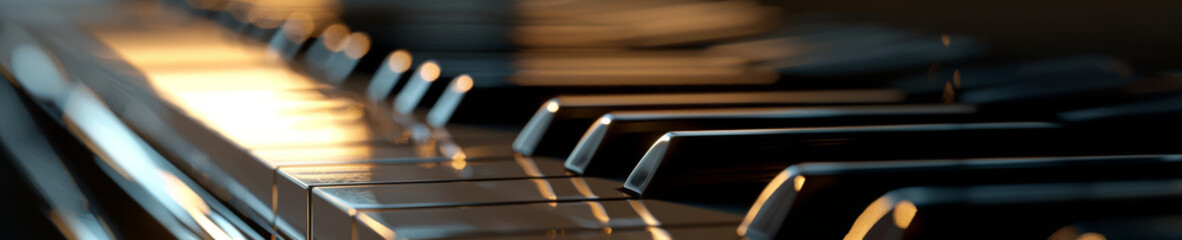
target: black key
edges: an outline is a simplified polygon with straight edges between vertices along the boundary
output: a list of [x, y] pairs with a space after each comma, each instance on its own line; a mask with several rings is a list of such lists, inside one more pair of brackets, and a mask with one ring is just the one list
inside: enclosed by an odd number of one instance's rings
[[771, 92], [682, 93], [624, 94], [592, 95], [564, 95], [550, 99], [539, 108], [514, 141], [513, 150], [526, 156], [548, 156], [565, 158], [575, 146], [579, 138], [596, 119], [611, 111], [661, 109], [695, 109], [710, 108], [826, 105], [889, 103], [902, 102], [904, 96], [895, 90], [883, 89], [870, 90], [795, 91]]
[[[613, 112], [603, 117], [585, 134], [567, 160], [567, 168], [575, 172], [588, 175], [625, 178], [651, 145], [669, 131], [695, 130], [775, 128], [886, 124], [960, 122], [988, 121], [994, 118], [977, 115], [974, 107], [961, 105], [899, 105], [895, 106], [854, 106], [750, 109], [682, 110]], [[706, 149], [726, 149], [721, 146], [706, 146]]]
[[1130, 239], [1163, 240], [1182, 239], [1182, 229], [1177, 228], [1182, 222], [1182, 214], [1171, 214], [1167, 213], [1161, 215], [1130, 217], [1116, 217], [1100, 219], [1094, 219], [1079, 221], [1063, 227], [1053, 233], [1046, 239]]
[[340, 87], [342, 89], [346, 88], [345, 84], [349, 77], [353, 74], [354, 70], [363, 57], [367, 56], [370, 49], [371, 40], [367, 34], [360, 32], [353, 32], [348, 35], [344, 42], [341, 50], [331, 53], [325, 61], [324, 66], [324, 81]]
[[286, 20], [276, 33], [269, 41], [268, 46], [270, 50], [275, 52], [286, 61], [293, 62], [302, 55], [302, 50], [308, 47], [311, 41], [309, 41], [312, 36], [315, 26], [311, 17], [305, 14], [295, 14]]
[[416, 109], [423, 104], [425, 96], [434, 84], [440, 77], [441, 67], [434, 61], [429, 60], [417, 65], [411, 75], [406, 81], [405, 85], [395, 97], [392, 105], [395, 113], [402, 115], [410, 115]]
[[1177, 207], [1177, 202], [1182, 199], [1182, 189], [1178, 179], [1136, 181], [1001, 185], [991, 185], [960, 187], [914, 187], [891, 191], [868, 206], [853, 224], [846, 238], [858, 239], [906, 239], [1047, 239], [1063, 226], [1074, 222], [1100, 218], [1129, 218], [1180, 214], [1182, 208]]
[[391, 96], [391, 94], [401, 91], [402, 87], [406, 85], [409, 71], [412, 65], [412, 56], [408, 51], [402, 50], [391, 51], [376, 70], [366, 89], [365, 96], [370, 100], [376, 102], [385, 103]]
[[1054, 143], [1063, 141], [1065, 131], [1056, 124], [1035, 122], [1007, 122], [1001, 123], [901, 125], [718, 131], [673, 131], [661, 138], [636, 166], [625, 185], [626, 190], [646, 198], [687, 200], [748, 206], [755, 200], [760, 189], [788, 165], [807, 161], [839, 161], [942, 158], [951, 157], [996, 156], [1020, 156], [1063, 152], [1064, 148], [1054, 148]]
[[[894, 160], [958, 158], [1147, 154], [1166, 154], [1179, 152], [1169, 142], [1168, 137], [1099, 129], [1079, 129], [1065, 128], [1058, 124], [1037, 122], [1002, 122], [996, 123], [940, 124], [814, 128], [720, 131], [671, 131], [665, 139], [659, 140], [638, 164], [625, 185], [626, 189], [642, 196], [661, 199], [684, 199], [745, 205], [755, 200], [756, 196], [746, 189], [759, 188], [786, 167], [801, 162]], [[707, 187], [713, 184], [727, 187]]]
[[1178, 118], [1182, 116], [1182, 97], [1174, 96], [1167, 96], [1162, 98], [1117, 105], [1083, 109], [1060, 113], [1058, 116], [1069, 124], [1089, 126], [1114, 126], [1125, 125], [1129, 126], [1158, 127], [1173, 125]]
[[972, 159], [958, 160], [846, 162], [836, 163], [805, 163], [796, 165], [782, 172], [773, 180], [749, 213], [749, 220], [743, 229], [748, 239], [770, 239], [793, 238], [828, 239], [840, 238], [847, 233], [848, 225], [854, 222], [862, 208], [889, 191], [900, 188], [915, 186], [959, 186], [993, 184], [1013, 184], [1174, 178], [1182, 168], [1182, 156], [1168, 155], [1164, 156], [1121, 156], [1099, 157], [1035, 158]]
[[1105, 104], [1130, 94], [1124, 88], [1137, 78], [1128, 64], [1110, 57], [1098, 56], [1075, 56], [996, 66], [943, 67], [946, 69], [934, 69], [926, 74], [908, 78], [896, 82], [896, 86], [918, 99], [942, 99], [946, 102], [959, 102], [981, 106], [983, 110], [1007, 112], [1011, 114], [1020, 110], [1029, 113], [1044, 113]]
[[308, 46], [303, 56], [303, 65], [301, 66], [306, 73], [316, 79], [324, 80], [327, 76], [327, 71], [326, 67], [332, 55], [343, 51], [348, 42], [350, 35], [350, 31], [347, 26], [339, 24], [335, 24], [327, 27], [321, 31], [319, 36], [313, 40], [312, 44]]

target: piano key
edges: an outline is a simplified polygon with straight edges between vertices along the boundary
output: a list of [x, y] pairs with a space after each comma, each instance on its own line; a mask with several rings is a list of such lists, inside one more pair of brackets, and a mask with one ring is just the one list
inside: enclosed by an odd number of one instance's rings
[[[55, 107], [59, 112], [64, 106], [67, 98], [72, 90], [72, 86], [76, 84], [59, 65], [55, 63], [57, 58], [54, 54], [38, 44], [30, 43], [19, 43], [10, 50], [11, 59], [6, 61], [13, 69], [11, 72], [12, 78], [9, 82], [27, 92], [35, 102]], [[5, 30], [6, 35], [14, 35], [12, 38], [31, 37], [27, 31], [13, 27], [12, 30]]]
[[612, 112], [603, 116], [588, 130], [567, 159], [567, 166], [571, 171], [588, 175], [625, 178], [648, 148], [664, 134], [669, 131], [750, 128], [798, 127], [937, 122], [962, 122], [985, 121], [997, 118], [977, 115], [974, 107], [962, 105], [900, 105], [887, 107], [875, 106], [845, 106], [823, 107], [734, 109], [696, 110], [630, 111]]
[[690, 240], [698, 239], [705, 240], [730, 239], [737, 239], [734, 227], [730, 225], [719, 225], [721, 226], [674, 227], [670, 228], [650, 227], [640, 229], [602, 230], [556, 230], [539, 233], [523, 235], [485, 236], [472, 237], [438, 238], [450, 240], [507, 240], [511, 239], [532, 240], [560, 239], [581, 240], [597, 239], [604, 240], [654, 240], [667, 239]]
[[[482, 205], [500, 205], [511, 206], [525, 203], [548, 202], [553, 206], [559, 202], [595, 200], [613, 200], [624, 199], [629, 196], [613, 189], [619, 185], [616, 181], [579, 177], [545, 178], [489, 181], [391, 184], [384, 185], [321, 187], [314, 188], [311, 204], [312, 221], [311, 219], [312, 237], [318, 239], [332, 239], [345, 237], [350, 230], [358, 227], [354, 221], [354, 216], [363, 212], [382, 211], [415, 211], [407, 209], [422, 208], [457, 207], [462, 206], [470, 208]], [[429, 223], [425, 220], [419, 224]]]
[[[752, 35], [773, 30], [780, 21], [780, 9], [751, 2], [686, 2], [633, 9], [611, 11], [556, 17], [539, 21], [526, 21], [516, 26], [512, 36], [517, 44], [525, 47], [548, 48], [622, 48], [676, 46]], [[592, 23], [595, 27], [586, 27]]]
[[279, 32], [281, 24], [283, 24], [283, 18], [275, 17], [273, 13], [264, 13], [264, 11], [257, 8], [252, 8], [248, 14], [248, 19], [249, 25], [243, 36], [251, 40], [261, 42], [267, 42]]
[[1151, 126], [1158, 127], [1172, 125], [1172, 120], [1176, 119], [1182, 111], [1178, 104], [1182, 101], [1182, 97], [1161, 97], [1161, 98], [1116, 105], [1091, 108], [1081, 109], [1059, 113], [1058, 117], [1071, 124], [1089, 126], [1109, 126], [1135, 123], [1128, 126], [1138, 126], [1147, 127]]
[[848, 231], [847, 226], [856, 219], [860, 208], [869, 205], [877, 198], [894, 189], [915, 186], [957, 186], [995, 184], [1047, 183], [1060, 182], [1153, 179], [1175, 178], [1182, 164], [1175, 155], [1151, 156], [1112, 156], [1090, 157], [977, 159], [951, 160], [850, 162], [834, 163], [805, 163], [796, 165], [780, 173], [765, 191], [750, 212], [742, 230], [748, 239], [773, 239], [785, 237], [824, 238], [839, 238]]
[[392, 93], [399, 92], [406, 83], [403, 75], [409, 71], [412, 63], [412, 55], [406, 50], [399, 49], [390, 53], [379, 66], [366, 88], [366, 97], [372, 101], [379, 102], [384, 102], [389, 98]]
[[371, 41], [367, 34], [360, 32], [353, 32], [348, 35], [344, 41], [341, 51], [330, 54], [323, 67], [325, 72], [325, 81], [335, 85], [344, 87], [345, 82], [349, 76], [353, 73], [354, 69], [365, 55], [369, 52]]
[[343, 163], [381, 159], [410, 158], [425, 158], [436, 157], [437, 153], [433, 151], [424, 151], [416, 146], [400, 145], [377, 142], [365, 143], [330, 145], [296, 146], [285, 148], [271, 148], [252, 150], [248, 151], [264, 163], [272, 166], [295, 165]]
[[[466, 73], [475, 80], [474, 88], [541, 96], [543, 100], [555, 93], [578, 93], [570, 90], [579, 90], [587, 93], [677, 91], [695, 90], [700, 91], [713, 91], [726, 90], [722, 88], [750, 89], [773, 84], [777, 81], [777, 74], [770, 69], [749, 64], [741, 58], [711, 56], [699, 51], [645, 51], [637, 53], [614, 51], [548, 51], [544, 52], [500, 53], [482, 53], [414, 52], [422, 59], [434, 59], [442, 68], [440, 78], [450, 79]], [[556, 88], [565, 90], [546, 90], [538, 93], [529, 88], [547, 89]], [[444, 89], [440, 88], [428, 96], [438, 95]], [[656, 85], [667, 88], [656, 89]]]
[[307, 47], [308, 41], [315, 32], [315, 23], [310, 15], [303, 13], [294, 13], [287, 18], [274, 36], [269, 40], [268, 45], [269, 49], [288, 62], [293, 62], [299, 56], [301, 56], [301, 51]]
[[[899, 102], [903, 98], [892, 90], [849, 90], [845, 91], [825, 91], [710, 93], [606, 95], [602, 96], [590, 95], [565, 97], [563, 101], [573, 101], [562, 114], [566, 115], [567, 111], [578, 110], [577, 119], [558, 119], [557, 123], [570, 124], [554, 128], [566, 132], [550, 132], [536, 127], [527, 131], [539, 134], [544, 133], [554, 136], [571, 135], [566, 137], [569, 143], [558, 145], [568, 145], [567, 152], [577, 141], [576, 136], [594, 121], [594, 115], [605, 113], [610, 109], [634, 109], [678, 107], [683, 108], [734, 106], [814, 105]], [[511, 108], [509, 106], [530, 106], [530, 97], [521, 98], [522, 91], [497, 91], [493, 89], [477, 89], [474, 96], [470, 96], [474, 83], [471, 77], [463, 75], [453, 80], [445, 92], [427, 114], [427, 122], [435, 131], [432, 135], [436, 136], [441, 144], [455, 144], [458, 149], [502, 149], [502, 151], [484, 151], [479, 155], [474, 155], [468, 150], [444, 150], [444, 156], [453, 156], [458, 151], [465, 152], [466, 156], [482, 156], [509, 155], [507, 140], [513, 138], [513, 133], [482, 131], [450, 122], [453, 115], [468, 116], [468, 122], [478, 121], [485, 124], [501, 122], [493, 119], [517, 114], [509, 109], [527, 110], [523, 107]], [[552, 114], [549, 110], [554, 103], [561, 110], [561, 105], [552, 100], [544, 105], [532, 119], [544, 118]], [[485, 109], [499, 108], [497, 116], [490, 116]], [[533, 89], [526, 92], [540, 93], [547, 90]], [[558, 91], [587, 91], [581, 89], [557, 90]], [[534, 137], [518, 134], [517, 139]], [[533, 143], [542, 142], [540, 138]], [[520, 100], [506, 100], [515, 98]]]
[[445, 127], [460, 106], [461, 103], [466, 96], [468, 91], [472, 89], [475, 83], [471, 77], [467, 75], [461, 75], [451, 80], [444, 93], [440, 96], [431, 109], [427, 114], [426, 123], [435, 128]]
[[[82, 191], [89, 185], [95, 184], [77, 180], [71, 172], [68, 160], [66, 151], [55, 149], [58, 145], [51, 142], [53, 138], [46, 137], [46, 132], [38, 123], [51, 122], [40, 117], [45, 112], [36, 112], [38, 107], [47, 105], [35, 103], [32, 98], [19, 92], [16, 86], [19, 82], [12, 78], [8, 69], [0, 66], [0, 106], [4, 106], [5, 112], [0, 117], [4, 123], [0, 125], [0, 151], [3, 151], [2, 161], [13, 166], [5, 166], [4, 171], [10, 178], [6, 178], [10, 184], [27, 184], [30, 189], [20, 191], [20, 193], [31, 193], [28, 197], [44, 199], [39, 201], [21, 201], [30, 204], [40, 202], [53, 211], [29, 211], [26, 218], [41, 212], [56, 220], [74, 223], [67, 226], [57, 226], [64, 236], [74, 238], [114, 239], [115, 235], [107, 223], [111, 222], [109, 215], [103, 214], [102, 207], [94, 196]], [[7, 203], [19, 207], [20, 202], [12, 201], [13, 193], [9, 192]], [[7, 193], [14, 188], [6, 188]]]
[[225, 28], [233, 30], [242, 28], [246, 24], [235, 17], [233, 13], [230, 10], [234, 2], [230, 2], [225, 5], [224, 9], [219, 9], [219, 11], [215, 11], [212, 16], [211, 20], [215, 23]]
[[395, 97], [393, 105], [394, 112], [398, 114], [405, 115], [411, 114], [419, 105], [434, 81], [440, 77], [440, 66], [433, 61], [429, 60], [417, 66], [418, 67], [407, 81], [405, 87]]
[[575, 86], [598, 85], [656, 85], [679, 86], [725, 85], [767, 85], [777, 81], [779, 75], [772, 69], [756, 65], [745, 59], [736, 57], [712, 55], [703, 51], [677, 51], [669, 50], [659, 51], [633, 51], [550, 51], [524, 52], [514, 55], [512, 74], [507, 80], [515, 85], [526, 86]]
[[342, 24], [334, 24], [327, 27], [321, 31], [319, 36], [313, 40], [312, 44], [308, 46], [303, 56], [303, 70], [315, 79], [325, 79], [326, 64], [332, 54], [343, 51], [347, 43], [351, 31], [348, 27]]
[[1076, 81], [1080, 79], [1091, 80], [1110, 80], [1119, 81], [1124, 78], [1118, 70], [1129, 67], [1117, 60], [1109, 57], [1099, 56], [1077, 56], [1054, 58], [989, 66], [956, 66], [934, 69], [930, 75], [908, 77], [897, 81], [893, 84], [901, 90], [914, 94], [940, 94], [943, 90], [943, 82], [953, 82], [958, 89], [966, 91], [1026, 82], [1061, 82]]
[[[262, 239], [256, 232], [248, 230], [250, 226], [240, 221], [236, 215], [217, 201], [212, 194], [203, 189], [192, 179], [182, 173], [158, 152], [153, 149], [129, 127], [88, 87], [80, 85], [70, 92], [64, 104], [60, 107], [63, 111], [63, 122], [93, 154], [120, 188], [124, 191], [132, 193], [137, 203], [152, 210], [152, 216], [160, 224], [177, 231], [176, 235], [192, 238], [219, 238]], [[156, 184], [144, 185], [136, 182], [150, 182]]]
[[[466, 156], [472, 156], [471, 151], [459, 150], [465, 148], [476, 148], [501, 151], [481, 151], [483, 156], [492, 156], [512, 154], [506, 144], [513, 136], [509, 135], [499, 136], [490, 136], [488, 131], [458, 131], [457, 124], [448, 124], [458, 116], [464, 122], [478, 122], [485, 125], [497, 126], [504, 125], [511, 129], [524, 123], [531, 106], [556, 93], [568, 93], [654, 91], [667, 88], [656, 86], [635, 86], [623, 87], [601, 86], [514, 87], [492, 86], [480, 87], [478, 81], [467, 75], [461, 75], [453, 80], [431, 110], [427, 114], [427, 123], [431, 126], [432, 134], [441, 145], [454, 143], [455, 147], [442, 147], [445, 156], [453, 156], [462, 152], [468, 152]], [[834, 104], [873, 103], [900, 100], [897, 95], [892, 95], [893, 91], [887, 91], [881, 95], [861, 95], [854, 97], [848, 95], [877, 93], [872, 90], [854, 90], [850, 92], [821, 92], [812, 94], [846, 94], [821, 97], [813, 95], [796, 96], [767, 101], [774, 102], [820, 104], [826, 102]], [[772, 98], [768, 93], [759, 92], [741, 98], [761, 97]], [[488, 114], [487, 109], [498, 109], [499, 114]], [[671, 99], [648, 100], [663, 104]], [[784, 93], [780, 95], [801, 95], [805, 93]], [[723, 97], [741, 97], [737, 94], [723, 95]], [[688, 96], [710, 96], [708, 93]], [[640, 95], [635, 97], [654, 97], [651, 95]], [[643, 105], [643, 103], [631, 103], [635, 105]]]
[[1094, 80], [1078, 78], [1069, 84], [1059, 83], [1027, 83], [994, 87], [965, 92], [958, 95], [961, 102], [976, 104], [987, 110], [998, 109], [999, 112], [1016, 112], [1020, 111], [1033, 112], [1052, 112], [1105, 105], [1129, 97], [1126, 88], [1129, 78], [1125, 77], [1122, 81], [1102, 80]]
[[865, 236], [869, 239], [994, 239], [998, 238], [1017, 239], [1039, 239], [1048, 237], [1063, 226], [1078, 221], [1100, 218], [1124, 218], [1178, 214], [1177, 202], [1182, 195], [1176, 179], [1162, 180], [1058, 183], [1050, 184], [987, 185], [960, 187], [914, 187], [895, 190], [884, 195], [866, 208], [851, 227], [847, 237], [859, 239]]
[[1182, 216], [1175, 214], [1162, 214], [1153, 216], [1129, 217], [1114, 217], [1079, 221], [1063, 227], [1051, 234], [1047, 239], [1085, 239], [1089, 238], [1096, 239], [1136, 239], [1159, 240], [1177, 239], [1182, 236], [1182, 230], [1175, 227], [1182, 223]]
[[300, 239], [307, 238], [309, 230], [309, 201], [312, 197], [311, 188], [325, 186], [339, 186], [393, 183], [415, 183], [533, 178], [564, 176], [568, 175], [559, 161], [552, 159], [537, 159], [519, 157], [504, 158], [440, 159], [400, 159], [380, 160], [363, 163], [323, 165], [282, 166], [277, 169], [278, 175], [275, 186], [276, 226], [281, 233], [291, 238]]
[[895, 86], [917, 98], [943, 98], [947, 100], [980, 105], [984, 108], [996, 108], [1000, 111], [1012, 112], [1019, 108], [1045, 112], [1049, 109], [1053, 110], [1072, 108], [1103, 103], [1115, 96], [1128, 95], [1122, 87], [1131, 83], [1136, 77], [1127, 63], [1109, 57], [1099, 56], [1077, 56], [1047, 59], [1014, 64], [1007, 64], [995, 66], [973, 66], [933, 68], [929, 73], [906, 78], [896, 82]]
[[[792, 27], [780, 29], [775, 32], [711, 46], [707, 50], [721, 55], [740, 56], [775, 67], [783, 74], [796, 77], [792, 83], [807, 86], [835, 86], [825, 78], [837, 77], [857, 81], [879, 81], [894, 78], [882, 76], [910, 75], [940, 63], [954, 63], [966, 58], [980, 54], [982, 46], [970, 37], [944, 34], [933, 34], [895, 29], [884, 26], [869, 24], [838, 23], [815, 19], [801, 18], [792, 20]], [[866, 79], [855, 79], [860, 76]]]
[[[484, 123], [499, 122], [499, 118], [517, 119], [521, 120], [511, 120], [509, 124], [519, 126], [525, 122], [528, 111], [534, 110], [527, 108], [509, 108], [516, 106], [527, 106], [538, 103], [554, 94], [563, 93], [619, 92], [671, 90], [661, 86], [634, 86], [630, 84], [625, 86], [614, 86], [615, 82], [603, 82], [599, 80], [574, 80], [552, 81], [544, 86], [538, 85], [521, 86], [519, 82], [506, 83], [504, 79], [492, 78], [479, 78], [474, 75], [467, 78], [456, 79], [473, 79], [472, 87], [465, 87], [466, 91], [461, 94], [457, 91], [449, 91], [448, 98], [457, 98], [468, 99], [480, 95], [479, 99], [466, 100], [456, 108], [475, 109], [471, 111], [461, 109], [453, 110], [449, 121], [468, 118]], [[556, 59], [576, 57], [584, 58], [588, 57], [592, 59], [604, 57], [613, 57], [613, 54], [600, 54], [566, 55], [561, 54], [535, 55]], [[687, 90], [685, 91], [704, 90], [710, 88], [719, 88], [715, 86], [694, 86], [702, 83], [691, 80], [677, 80], [682, 84], [689, 84], [689, 86], [678, 87], [676, 91]], [[523, 114], [486, 114], [482, 111], [477, 110], [486, 109], [485, 105], [494, 105], [504, 111], [512, 109]], [[727, 87], [738, 89], [755, 89], [764, 87], [739, 85]], [[545, 61], [537, 61], [537, 63], [520, 65], [562, 65], [562, 63], [549, 63]], [[669, 64], [650, 60], [640, 61], [647, 64]], [[451, 131], [453, 136], [463, 135], [459, 132]], [[431, 120], [434, 124], [439, 124], [442, 120], [437, 121]], [[439, 116], [449, 116], [449, 114], [435, 114]], [[456, 137], [456, 139], [463, 139], [466, 137]], [[678, 62], [676, 65], [685, 65]], [[442, 105], [446, 107], [451, 105]]]
[[529, 156], [567, 157], [581, 134], [601, 116], [611, 111], [657, 109], [688, 109], [741, 107], [829, 105], [889, 103], [902, 103], [904, 96], [895, 90], [885, 89], [866, 90], [796, 91], [768, 92], [679, 93], [623, 94], [591, 95], [563, 95], [550, 99], [540, 107], [515, 139], [513, 147], [516, 152]]
[[[1163, 154], [1176, 153], [1165, 136], [1157, 135], [1151, 131], [1131, 132], [1120, 129], [1095, 129], [1065, 128], [1058, 124], [1035, 122], [999, 122], [990, 123], [910, 125], [717, 131], [685, 131], [671, 132], [666, 140], [658, 141], [629, 177], [625, 188], [635, 193], [648, 194], [649, 188], [665, 187], [656, 191], [665, 191], [666, 198], [681, 198], [700, 195], [717, 196], [719, 201], [753, 200], [754, 195], [744, 196], [737, 194], [712, 194], [707, 190], [692, 191], [686, 187], [708, 182], [711, 177], [759, 185], [772, 178], [782, 168], [801, 161], [903, 160], [911, 159], [1045, 156], [1148, 154]], [[729, 149], [725, 153], [700, 150], [718, 148]], [[745, 159], [719, 163], [716, 159]], [[741, 188], [729, 187], [718, 191]], [[669, 170], [663, 170], [668, 163]]]
[[[276, 177], [274, 168], [284, 164], [297, 162], [314, 163], [373, 160], [374, 155], [400, 156], [404, 153], [419, 156], [419, 150], [409, 148], [404, 150], [363, 144], [322, 146], [308, 149], [292, 148], [281, 154], [282, 149], [260, 150], [276, 156], [290, 156], [291, 159], [260, 160], [258, 156], [251, 155], [240, 146], [236, 146], [221, 134], [233, 133], [238, 131], [216, 133], [210, 132], [210, 126], [194, 122], [193, 116], [176, 112], [167, 112], [161, 117], [152, 117], [162, 109], [178, 110], [153, 104], [161, 104], [152, 102], [138, 102], [140, 98], [130, 98], [119, 95], [127, 93], [121, 90], [107, 91], [103, 98], [118, 99], [115, 103], [118, 109], [140, 109], [140, 112], [130, 114], [124, 113], [124, 117], [134, 118], [133, 122], [150, 129], [145, 131], [171, 151], [172, 156], [181, 156], [186, 164], [180, 164], [186, 171], [202, 173], [204, 177], [196, 178], [221, 198], [236, 207], [240, 213], [249, 217], [261, 226], [269, 226], [273, 220], [273, 191]], [[134, 55], [130, 56], [124, 55], [127, 61], [135, 63], [141, 72], [158, 70], [151, 56]], [[124, 54], [121, 47], [136, 48], [131, 46], [138, 42], [142, 46], [141, 38], [104, 39], [116, 47], [116, 53]], [[242, 107], [259, 104], [251, 101], [230, 103], [230, 96], [222, 96], [225, 109], [236, 111], [253, 109]], [[255, 118], [248, 114], [239, 116], [232, 122], [265, 123], [277, 116]], [[332, 140], [342, 136], [357, 136], [342, 126], [340, 135], [330, 135], [329, 139], [314, 138], [318, 140]], [[249, 134], [253, 137], [279, 139], [285, 136], [282, 131], [276, 131], [277, 135]], [[254, 48], [247, 47], [238, 49], [247, 56], [255, 56]], [[209, 58], [200, 60], [218, 61], [216, 53], [202, 56]], [[287, 99], [272, 99], [264, 101], [279, 100], [271, 103], [283, 105]], [[227, 49], [240, 46], [228, 45], [213, 49]], [[132, 76], [128, 78], [146, 82], [142, 77]], [[244, 127], [236, 130], [257, 130], [254, 128]], [[258, 65], [267, 68], [282, 65]], [[335, 131], [318, 128], [328, 134]], [[293, 78], [289, 81], [301, 81], [306, 79]], [[328, 158], [311, 159], [317, 155]], [[213, 68], [204, 68], [210, 71], [218, 71]], [[342, 157], [332, 162], [334, 156]], [[272, 126], [283, 124], [268, 123]], [[252, 113], [246, 110], [241, 113]], [[170, 129], [164, 126], [175, 126]]]
[[[679, 199], [746, 206], [755, 201], [759, 190], [780, 171], [790, 165], [804, 161], [840, 161], [943, 158], [952, 157], [991, 157], [1051, 155], [1071, 153], [1073, 145], [1065, 144], [1070, 139], [1057, 124], [1037, 122], [1001, 122], [997, 123], [934, 124], [801, 128], [719, 131], [674, 131], [664, 136], [653, 145], [652, 150], [641, 159], [627, 179], [624, 189], [641, 196], [660, 199]], [[728, 149], [728, 151], [707, 152], [702, 149]]]
[[[498, 234], [544, 234], [549, 231], [599, 230], [612, 229], [611, 231], [657, 227], [666, 228], [688, 226], [699, 226], [725, 224], [737, 224], [741, 217], [735, 214], [668, 202], [652, 200], [611, 200], [613, 201], [542, 203], [511, 205], [479, 206], [459, 208], [433, 208], [380, 211], [361, 211], [357, 216], [357, 239], [429, 239], [457, 237], [488, 236]], [[349, 236], [346, 232], [336, 236]]]
[[[459, 4], [451, 7], [455, 11], [445, 11], [436, 6], [426, 7], [416, 3], [411, 4], [387, 1], [349, 1], [344, 4], [345, 13], [343, 17], [346, 22], [364, 31], [384, 34], [374, 36], [383, 45], [416, 50], [485, 51], [503, 51], [524, 48], [624, 48], [669, 46], [681, 46], [755, 34], [771, 30], [779, 21], [779, 9], [754, 3], [670, 2], [663, 4], [647, 4], [642, 8], [615, 7], [598, 12], [587, 12], [590, 8], [579, 8], [585, 12], [578, 15], [560, 16], [550, 15], [543, 19], [518, 17], [518, 13], [536, 16], [537, 8], [549, 8], [567, 5], [554, 3], [544, 4], [501, 0]], [[389, 12], [398, 12], [400, 17], [392, 18], [385, 16]], [[612, 2], [601, 2], [602, 5], [620, 5]]]
[[[453, 158], [508, 156], [516, 155], [511, 148], [511, 140], [516, 131], [501, 129], [493, 127], [486, 128], [477, 126], [454, 124], [447, 128], [435, 128], [431, 129], [432, 141], [427, 144], [434, 146], [442, 156]], [[457, 132], [464, 134], [457, 137], [452, 134]]]
[[284, 1], [278, 0], [246, 1], [236, 0], [233, 2], [242, 6], [231, 10], [249, 24], [246, 31], [241, 33], [244, 37], [265, 40], [259, 37], [270, 37], [282, 21], [294, 14], [299, 14], [308, 15], [310, 19], [321, 24], [332, 22], [336, 15], [336, 2], [332, 1]]
[[[598, 85], [741, 85], [764, 84], [776, 81], [774, 71], [760, 68], [743, 58], [716, 55], [696, 50], [655, 50], [635, 51], [597, 50], [591, 51], [556, 50], [552, 51], [493, 52], [413, 51], [423, 59], [434, 59], [446, 68], [441, 73], [447, 79], [466, 73], [476, 78], [499, 79], [487, 83], [493, 85], [516, 84], [526, 86], [575, 86]], [[730, 73], [731, 78], [719, 77]], [[714, 74], [708, 76], [701, 73]]]
[[[513, 21], [514, 1], [504, 0], [492, 1], [464, 1], [446, 5], [428, 4], [412, 1], [347, 1], [342, 4], [342, 20], [360, 30], [375, 33], [375, 44], [390, 48], [405, 48], [413, 51], [434, 50], [485, 51], [512, 50], [510, 39], [506, 38], [506, 34], [511, 28], [508, 22]], [[397, 13], [398, 17], [391, 17], [390, 13]]]
[[[432, 96], [438, 95], [440, 100], [449, 100], [442, 98], [450, 93], [457, 100], [450, 103], [457, 104], [451, 111], [443, 111], [445, 118], [428, 122], [438, 126], [449, 122], [464, 123], [475, 123], [514, 126], [523, 126], [536, 110], [548, 99], [560, 94], [611, 94], [634, 93], [683, 92], [687, 93], [721, 91], [743, 91], [766, 90], [771, 86], [761, 84], [749, 85], [744, 84], [699, 86], [688, 85], [678, 86], [666, 86], [662, 84], [629, 84], [623, 85], [607, 82], [574, 80], [570, 81], [551, 81], [542, 85], [519, 85], [498, 77], [481, 78], [478, 74], [465, 74], [466, 78], [457, 77], [453, 80], [465, 79], [463, 83], [465, 91], [455, 91], [459, 86], [449, 88], [441, 87], [437, 92], [427, 95]], [[488, 114], [486, 109], [496, 108], [500, 114]], [[454, 106], [444, 105], [449, 109]], [[466, 84], [470, 79], [471, 85]], [[578, 85], [565, 85], [572, 83]]]
[[508, 156], [516, 154], [511, 150], [511, 142], [513, 138], [518, 132], [516, 128], [491, 125], [465, 124], [450, 124], [441, 128], [432, 128], [431, 133], [437, 147], [444, 156], [454, 156], [458, 152], [466, 153], [467, 157], [490, 156]]

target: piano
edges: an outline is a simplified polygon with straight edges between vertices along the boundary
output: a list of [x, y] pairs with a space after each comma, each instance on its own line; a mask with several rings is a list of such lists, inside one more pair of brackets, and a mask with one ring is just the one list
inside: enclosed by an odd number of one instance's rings
[[1166, 2], [953, 1], [623, 0], [440, 0], [47, 0], [0, 2], [0, 148], [5, 180], [1, 236], [13, 239], [459, 239], [762, 240], [789, 239], [1182, 239], [1182, 153], [1173, 135], [1182, 132], [1182, 76], [1176, 50], [1179, 4]]

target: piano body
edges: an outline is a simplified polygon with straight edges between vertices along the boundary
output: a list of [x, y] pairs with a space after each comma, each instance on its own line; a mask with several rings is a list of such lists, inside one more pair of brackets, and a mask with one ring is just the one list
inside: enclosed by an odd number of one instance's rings
[[1182, 83], [1176, 49], [1182, 5], [1149, 1], [895, 1], [513, 0], [413, 1], [409, 0], [47, 0], [0, 2], [0, 144], [6, 177], [2, 234], [13, 239], [728, 239], [1182, 239], [1182, 154], [1172, 136], [1182, 132]]

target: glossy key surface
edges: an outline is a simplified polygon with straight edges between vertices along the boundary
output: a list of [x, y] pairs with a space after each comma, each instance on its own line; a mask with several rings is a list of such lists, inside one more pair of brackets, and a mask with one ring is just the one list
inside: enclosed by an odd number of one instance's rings
[[485, 206], [458, 208], [435, 208], [363, 212], [358, 215], [358, 239], [393, 239], [397, 238], [424, 239], [501, 235], [544, 234], [553, 230], [603, 230], [609, 228], [613, 231], [654, 227], [694, 226], [716, 224], [734, 224], [740, 220], [740, 215], [667, 202], [650, 200], [614, 200], [612, 201], [584, 202], [541, 203], [517, 205]]

